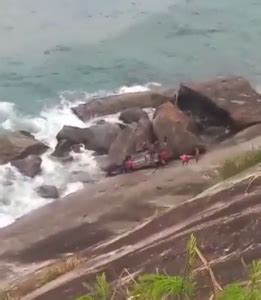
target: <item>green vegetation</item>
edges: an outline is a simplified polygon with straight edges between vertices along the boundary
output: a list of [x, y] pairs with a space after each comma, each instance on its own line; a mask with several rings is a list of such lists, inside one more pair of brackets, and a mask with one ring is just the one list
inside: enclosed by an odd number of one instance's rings
[[252, 150], [240, 155], [230, 159], [226, 160], [222, 166], [219, 172], [222, 179], [226, 179], [235, 175], [239, 174], [239, 173], [248, 169], [256, 165], [261, 162], [261, 150]]
[[[212, 270], [203, 255], [198, 248], [195, 237], [192, 235], [187, 245], [186, 264], [183, 276], [171, 276], [167, 274], [154, 273], [152, 274], [144, 274], [138, 277], [137, 281], [133, 278], [131, 278], [132, 284], [128, 285], [128, 289], [116, 284], [115, 288], [107, 282], [105, 273], [98, 277], [92, 290], [88, 285], [88, 289], [93, 291], [86, 295], [74, 300], [118, 300], [117, 295], [120, 295], [119, 299], [134, 300], [192, 300], [195, 298], [197, 291], [197, 286], [195, 277], [193, 270], [197, 261], [200, 260], [208, 271], [212, 284], [212, 296], [208, 299], [219, 300], [261, 300], [261, 261], [254, 261], [249, 269], [249, 279], [247, 282], [235, 283], [228, 285], [223, 289], [218, 283]], [[121, 282], [121, 277], [118, 281]]]
[[161, 274], [147, 274], [140, 276], [139, 280], [134, 289], [133, 295], [134, 299], [145, 300], [151, 300], [166, 299], [171, 296], [174, 297], [181, 297], [183, 294], [187, 299], [191, 299], [194, 292], [195, 288], [194, 284], [187, 279], [183, 278], [180, 276], [172, 276]]
[[239, 283], [234, 283], [230, 285], [227, 286], [220, 294], [218, 298], [218, 300], [261, 300], [261, 261], [254, 261], [251, 266], [250, 268], [249, 275], [250, 279], [245, 286]]

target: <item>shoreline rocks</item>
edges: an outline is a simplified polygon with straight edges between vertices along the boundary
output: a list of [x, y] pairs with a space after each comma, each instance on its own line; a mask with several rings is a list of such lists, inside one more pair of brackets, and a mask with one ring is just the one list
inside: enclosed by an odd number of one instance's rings
[[196, 126], [191, 118], [186, 115], [170, 102], [162, 104], [155, 113], [153, 121], [153, 130], [155, 135], [160, 143], [163, 143], [165, 138], [167, 138], [167, 148], [171, 151], [173, 158], [179, 158], [179, 156], [185, 153], [188, 154], [194, 154], [197, 147], [201, 153], [205, 148], [199, 137], [195, 133], [197, 130]]
[[72, 108], [73, 113], [80, 119], [85, 122], [95, 117], [113, 114], [118, 113], [124, 110], [137, 107], [142, 108], [153, 107], [157, 107], [163, 103], [172, 100], [173, 96], [162, 93], [158, 93], [150, 91], [144, 92], [132, 93], [110, 96], [106, 97], [97, 99], [84, 103]]
[[67, 155], [74, 147], [72, 146], [83, 144], [86, 149], [94, 151], [99, 154], [104, 154], [108, 152], [111, 145], [114, 140], [120, 131], [119, 125], [106, 122], [100, 124], [96, 124], [90, 127], [86, 128], [81, 128], [70, 126], [65, 125], [57, 135], [58, 143], [52, 156], [61, 157]]
[[49, 147], [38, 141], [30, 134], [22, 132], [12, 132], [1, 135], [0, 136], [0, 164], [5, 164], [14, 160], [23, 159], [30, 155], [40, 155], [44, 153]]
[[122, 110], [120, 114], [119, 119], [120, 120], [127, 124], [129, 124], [137, 122], [143, 117], [145, 117], [147, 116], [146, 112], [145, 112], [139, 107], [132, 107], [134, 108], [129, 108]]
[[23, 159], [20, 159], [11, 161], [11, 165], [17, 168], [21, 174], [25, 175], [25, 176], [33, 178], [34, 177], [41, 172], [41, 168], [42, 160], [39, 156], [35, 155], [29, 155], [29, 156]]
[[59, 192], [56, 186], [52, 185], [40, 185], [36, 190], [40, 197], [48, 199], [58, 199], [59, 197]]
[[202, 119], [203, 118], [202, 114], [205, 114], [209, 119], [204, 121], [206, 124], [213, 125], [225, 126], [233, 130], [234, 132], [239, 131], [256, 124], [261, 123], [261, 95], [257, 93], [247, 80], [245, 78], [237, 76], [230, 77], [222, 77], [200, 83], [196, 83], [181, 85], [178, 98], [177, 105], [183, 110], [189, 110], [192, 114], [197, 115]]
[[114, 142], [111, 145], [109, 151], [109, 162], [114, 165], [120, 165], [128, 155], [134, 154], [142, 150], [144, 143], [149, 144], [153, 143], [153, 135], [152, 126], [151, 122], [148, 117], [142, 117], [137, 123], [133, 123], [124, 129], [120, 131]]

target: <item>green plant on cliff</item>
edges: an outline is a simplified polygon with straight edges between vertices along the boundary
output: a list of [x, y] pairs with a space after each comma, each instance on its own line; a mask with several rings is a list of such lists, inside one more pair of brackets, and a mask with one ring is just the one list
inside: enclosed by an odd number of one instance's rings
[[218, 298], [218, 300], [261, 300], [261, 261], [253, 261], [250, 267], [249, 276], [250, 277], [248, 282], [244, 285], [240, 283], [234, 283], [230, 285], [227, 286], [220, 294]]
[[138, 281], [134, 290], [133, 295], [134, 299], [145, 300], [153, 300], [166, 299], [169, 297], [177, 297], [181, 298], [183, 294], [186, 299], [192, 299], [192, 294], [193, 296], [195, 286], [189, 279], [185, 279], [181, 276], [172, 276], [161, 274], [147, 274], [141, 276]]
[[[193, 270], [198, 259], [202, 262], [209, 273], [213, 287], [213, 296], [209, 299], [218, 300], [261, 300], [261, 261], [253, 261], [249, 269], [249, 280], [246, 282], [234, 283], [227, 286], [223, 289], [218, 284], [211, 268], [203, 255], [200, 251], [197, 246], [196, 238], [192, 234], [187, 244], [186, 255], [185, 270], [183, 276], [173, 276], [166, 274], [154, 273], [140, 275], [136, 282], [133, 278], [134, 283], [130, 288], [130, 293], [127, 288], [121, 295], [120, 299], [133, 300], [165, 300], [169, 299], [184, 300], [193, 300], [196, 293], [196, 287], [195, 278], [193, 278]], [[97, 276], [96, 281], [91, 293], [74, 300], [117, 300], [117, 288], [113, 289], [107, 280], [104, 272], [101, 276]]]
[[97, 276], [95, 285], [92, 287], [91, 287], [86, 284], [85, 285], [87, 288], [91, 290], [90, 294], [87, 294], [80, 297], [75, 300], [107, 300], [112, 299], [113, 291], [113, 290], [107, 280], [106, 275], [105, 273], [101, 273], [103, 274]]
[[256, 165], [261, 162], [261, 150], [252, 150], [245, 153], [227, 160], [224, 162], [219, 171], [220, 175], [222, 179], [226, 179], [233, 176], [238, 174]]
[[167, 299], [170, 297], [178, 297], [178, 299], [192, 299], [195, 292], [195, 284], [192, 277], [192, 271], [196, 261], [196, 240], [193, 234], [187, 244], [186, 255], [185, 271], [183, 276], [172, 276], [165, 274], [147, 274], [140, 276], [137, 282], [134, 287], [133, 295], [135, 299], [144, 300], [156, 300]]

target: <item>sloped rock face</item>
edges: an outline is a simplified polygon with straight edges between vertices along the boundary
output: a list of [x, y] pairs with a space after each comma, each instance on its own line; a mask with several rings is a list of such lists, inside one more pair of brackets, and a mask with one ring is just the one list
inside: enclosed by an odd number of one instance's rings
[[193, 133], [197, 131], [197, 128], [192, 119], [179, 110], [178, 107], [169, 102], [168, 103], [162, 104], [157, 110], [154, 117], [153, 124], [153, 129], [154, 133], [159, 141], [163, 142], [165, 137], [167, 140], [167, 144], [169, 149], [172, 153], [174, 158], [178, 157], [182, 154], [194, 154], [197, 147], [200, 151], [204, 151], [204, 146], [198, 137]]
[[[242, 264], [242, 257], [248, 265], [254, 259], [261, 259], [260, 249], [261, 211], [260, 200], [261, 190], [260, 186], [261, 180], [261, 173], [257, 169], [237, 178], [228, 180], [213, 187], [192, 199], [188, 200], [153, 220], [144, 226], [140, 226], [128, 234], [124, 234], [116, 240], [97, 247], [85, 254], [89, 257], [93, 256], [86, 266], [86, 274], [81, 276], [81, 280], [91, 280], [96, 272], [104, 272], [116, 280], [115, 270], [119, 271], [127, 268], [130, 273], [141, 272], [155, 272], [155, 269], [170, 274], [184, 274], [186, 244], [192, 232], [197, 239], [198, 247], [207, 259], [219, 282], [222, 286], [237, 280], [245, 280], [247, 275]], [[212, 284], [209, 275], [204, 266], [196, 268], [199, 293], [197, 299], [209, 299], [209, 293], [212, 289]], [[48, 294], [53, 295], [72, 286], [79, 287], [74, 280]], [[117, 254], [110, 259], [109, 254], [117, 250]], [[248, 190], [249, 181], [256, 178]], [[88, 274], [88, 268], [97, 270]]]
[[150, 107], [156, 107], [165, 102], [172, 100], [172, 96], [167, 95], [162, 93], [157, 93], [149, 91], [145, 92], [142, 92], [125, 94], [113, 96], [106, 97], [99, 99], [95, 99], [86, 103], [80, 105], [76, 107], [72, 108], [72, 110], [81, 120], [86, 121], [94, 117], [99, 116], [118, 113], [125, 109], [137, 107], [143, 108]]
[[181, 110], [190, 112], [204, 128], [215, 126], [226, 128], [232, 131], [238, 131], [250, 126], [261, 122], [261, 95], [255, 91], [247, 80], [241, 77], [229, 77], [227, 78], [218, 78], [207, 82], [181, 85], [178, 95], [177, 104]]
[[48, 147], [42, 143], [36, 140], [32, 135], [28, 134], [24, 134], [24, 132], [11, 132], [0, 136], [0, 164], [4, 164], [17, 159], [23, 159], [30, 155], [40, 155], [46, 151]]
[[[155, 270], [173, 275], [184, 275], [186, 245], [192, 233], [196, 237], [198, 247], [208, 261], [219, 282], [223, 286], [232, 282], [246, 279], [247, 273], [241, 259], [248, 265], [252, 260], [261, 258], [260, 246], [261, 214], [260, 198], [261, 194], [261, 172], [259, 167], [237, 177], [225, 181], [207, 190], [195, 197], [181, 202], [175, 207], [143, 224], [138, 226], [111, 239], [96, 235], [95, 246], [91, 243], [83, 253], [88, 259], [81, 268], [82, 272], [75, 272], [69, 280], [61, 280], [47, 289], [39, 290], [37, 299], [57, 300], [58, 295], [66, 299], [70, 299], [85, 292], [82, 282], [94, 282], [96, 275], [105, 272], [110, 281], [117, 280], [120, 273], [126, 268], [132, 274], [155, 272]], [[199, 262], [194, 272], [196, 277], [198, 294], [195, 300], [207, 300], [212, 287], [208, 272], [205, 267]], [[248, 183], [255, 178], [251, 185]], [[101, 221], [107, 221], [104, 217]], [[56, 243], [61, 240], [58, 237]]]

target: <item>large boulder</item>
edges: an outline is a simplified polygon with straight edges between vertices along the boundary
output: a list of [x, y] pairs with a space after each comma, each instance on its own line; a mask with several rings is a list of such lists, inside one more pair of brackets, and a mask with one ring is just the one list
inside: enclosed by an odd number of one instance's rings
[[231, 77], [225, 78], [219, 77], [219, 78], [209, 81], [197, 84], [193, 83], [181, 86], [179, 93], [177, 104], [181, 109], [190, 111], [194, 116], [196, 115], [200, 116], [201, 121], [205, 121], [208, 125], [217, 125], [225, 127], [233, 131], [237, 131], [261, 122], [261, 95], [255, 91], [247, 80], [241, 77]]
[[109, 160], [110, 164], [116, 165], [120, 165], [126, 157], [128, 155], [133, 154], [139, 151], [141, 151], [144, 143], [150, 144], [153, 140], [153, 134], [151, 121], [146, 117], [140, 119], [138, 123], [133, 123], [124, 129], [120, 131], [120, 132], [115, 140], [112, 144], [109, 150]]
[[72, 110], [81, 120], [86, 121], [94, 117], [117, 113], [125, 109], [129, 108], [138, 107], [142, 108], [151, 107], [156, 107], [160, 105], [165, 102], [169, 101], [173, 98], [172, 93], [160, 93], [149, 91], [145, 91], [147, 92], [127, 93], [128, 94], [115, 95], [93, 100], [83, 104], [78, 105], [77, 107], [73, 107]]
[[175, 158], [182, 154], [194, 154], [197, 147], [200, 151], [204, 151], [204, 146], [196, 134], [197, 130], [197, 127], [191, 119], [191, 118], [178, 109], [178, 107], [169, 102], [168, 103], [162, 104], [157, 110], [154, 116], [153, 123], [153, 130], [155, 135], [161, 144], [167, 137], [167, 145], [173, 156]]
[[42, 143], [38, 141], [32, 136], [28, 134], [24, 134], [24, 132], [11, 132], [0, 135], [0, 164], [4, 164], [17, 159], [22, 159], [30, 155], [40, 155], [46, 151], [48, 147]]
[[147, 115], [145, 111], [143, 111], [143, 109], [139, 107], [134, 107], [132, 108], [128, 108], [122, 111], [119, 117], [120, 120], [127, 124], [132, 124], [130, 123], [138, 122], [142, 117], [146, 117]]
[[87, 143], [85, 143], [87, 149], [96, 151], [97, 153], [102, 154], [108, 153], [110, 147], [113, 142], [114, 141], [121, 130], [119, 126], [119, 125], [106, 122], [104, 124], [96, 125], [91, 126], [89, 129], [89, 137]]
[[42, 185], [38, 187], [37, 188], [36, 190], [40, 197], [49, 199], [55, 199], [59, 198], [59, 192], [56, 186], [50, 185]]
[[59, 157], [63, 156], [68, 154], [71, 149], [73, 145], [83, 144], [87, 149], [95, 151], [98, 153], [107, 153], [113, 141], [114, 141], [120, 130], [119, 125], [106, 122], [101, 124], [96, 124], [88, 128], [81, 128], [70, 126], [64, 126], [61, 131], [57, 135], [58, 143], [54, 152], [53, 155]]
[[41, 166], [42, 160], [39, 156], [35, 155], [29, 155], [29, 156], [23, 159], [20, 159], [11, 161], [11, 165], [17, 168], [21, 174], [32, 178], [34, 177], [41, 172]]
[[56, 137], [57, 141], [63, 141], [64, 144], [66, 140], [69, 147], [69, 145], [71, 146], [74, 144], [84, 144], [88, 138], [89, 130], [89, 128], [80, 128], [78, 127], [65, 125], [58, 133]]

